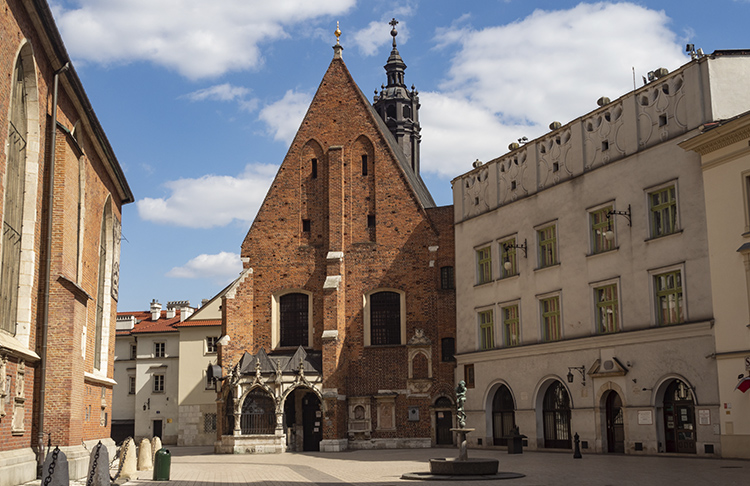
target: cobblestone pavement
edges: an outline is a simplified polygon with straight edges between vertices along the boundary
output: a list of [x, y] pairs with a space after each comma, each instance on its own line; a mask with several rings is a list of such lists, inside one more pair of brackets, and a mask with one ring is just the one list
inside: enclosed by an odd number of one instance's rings
[[[409, 481], [400, 479], [402, 474], [410, 472], [425, 472], [429, 470], [428, 459], [436, 457], [456, 457], [456, 449], [439, 449], [352, 451], [337, 453], [294, 453], [259, 455], [214, 455], [211, 448], [168, 447], [171, 453], [170, 481], [151, 481], [153, 471], [141, 471], [138, 477], [127, 482], [126, 486], [226, 486], [238, 484], [249, 484], [261, 486], [299, 486], [310, 484], [322, 486], [347, 485], [389, 486], [398, 484], [412, 486], [431, 484], [445, 486], [452, 485], [463, 486], [470, 481]], [[524, 478], [501, 481], [504, 486], [555, 485], [597, 486], [614, 485], [683, 485], [750, 485], [750, 461], [661, 456], [657, 457], [614, 455], [586, 455], [581, 459], [573, 459], [572, 453], [526, 452], [520, 455], [509, 455], [503, 451], [469, 450], [469, 457], [494, 457], [500, 460], [500, 471], [526, 474]], [[499, 480], [471, 482], [474, 486], [490, 486]]]

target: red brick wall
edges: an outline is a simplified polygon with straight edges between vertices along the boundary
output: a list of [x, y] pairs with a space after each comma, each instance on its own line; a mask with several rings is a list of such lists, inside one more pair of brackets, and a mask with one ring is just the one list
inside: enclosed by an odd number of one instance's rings
[[[304, 289], [313, 293], [313, 348], [324, 352], [324, 388], [336, 388], [339, 394], [351, 396], [376, 396], [380, 390], [406, 390], [408, 377], [407, 346], [364, 347], [363, 295], [379, 288], [390, 288], [405, 292], [407, 342], [421, 328], [432, 343], [433, 386], [428, 398], [410, 398], [400, 393], [396, 399], [396, 432], [374, 432], [373, 437], [431, 437], [429, 407], [439, 394], [452, 391], [454, 364], [441, 362], [441, 338], [455, 336], [455, 291], [440, 289], [440, 266], [453, 266], [452, 207], [423, 209], [343, 62], [334, 59], [325, 76], [296, 137], [242, 246], [241, 253], [253, 270], [253, 277], [240, 284], [235, 300], [226, 299], [226, 329], [232, 340], [221, 359], [236, 363], [244, 351], [271, 350], [272, 322], [271, 308], [272, 294], [287, 289]], [[346, 437], [346, 401], [328, 399], [324, 439]], [[338, 270], [343, 278], [338, 290], [322, 290], [326, 275], [335, 275]], [[322, 329], [339, 329], [339, 340], [322, 343]], [[420, 406], [420, 422], [406, 422], [408, 406]], [[328, 251], [344, 251], [341, 264], [326, 260]], [[301, 219], [311, 219], [311, 234], [303, 233]], [[311, 158], [318, 159], [317, 178], [311, 178]], [[375, 215], [376, 227], [374, 231], [367, 228], [367, 215]], [[368, 158], [368, 175], [362, 175], [362, 154]], [[430, 245], [439, 247], [436, 252], [429, 252]]]

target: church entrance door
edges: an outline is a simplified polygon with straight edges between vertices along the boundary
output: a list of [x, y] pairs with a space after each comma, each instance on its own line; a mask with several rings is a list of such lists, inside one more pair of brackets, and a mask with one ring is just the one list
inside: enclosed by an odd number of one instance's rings
[[613, 453], [624, 453], [624, 425], [622, 403], [620, 396], [612, 390], [606, 398], [606, 414], [607, 440], [608, 452]]
[[314, 393], [307, 392], [302, 399], [303, 433], [303, 451], [319, 451], [322, 438], [322, 414], [320, 406], [320, 401]]

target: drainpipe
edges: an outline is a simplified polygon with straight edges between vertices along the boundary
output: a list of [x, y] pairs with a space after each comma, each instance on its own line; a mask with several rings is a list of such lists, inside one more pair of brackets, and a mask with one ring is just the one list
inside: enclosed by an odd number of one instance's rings
[[69, 60], [58, 70], [54, 74], [53, 90], [50, 152], [49, 163], [49, 187], [46, 250], [46, 275], [44, 287], [44, 318], [41, 336], [42, 340], [40, 367], [40, 389], [39, 400], [37, 478], [41, 478], [44, 459], [44, 419], [46, 376], [46, 360], [50, 307], [50, 300], [51, 258], [53, 215], [56, 136], [58, 93], [58, 86], [59, 76], [70, 68]]

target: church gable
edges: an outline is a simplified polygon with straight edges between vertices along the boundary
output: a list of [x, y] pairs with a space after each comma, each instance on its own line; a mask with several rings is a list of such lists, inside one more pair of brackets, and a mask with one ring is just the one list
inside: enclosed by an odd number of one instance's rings
[[[243, 257], [258, 239], [273, 235], [276, 248], [307, 246], [318, 247], [328, 250], [343, 250], [345, 246], [358, 243], [393, 241], [397, 245], [426, 220], [424, 191], [415, 190], [415, 180], [423, 186], [417, 174], [410, 174], [398, 158], [403, 157], [397, 144], [388, 143], [393, 137], [379, 118], [355, 83], [342, 60], [335, 57], [324, 76], [290, 148], [243, 244]], [[385, 221], [398, 213], [398, 221]]]

